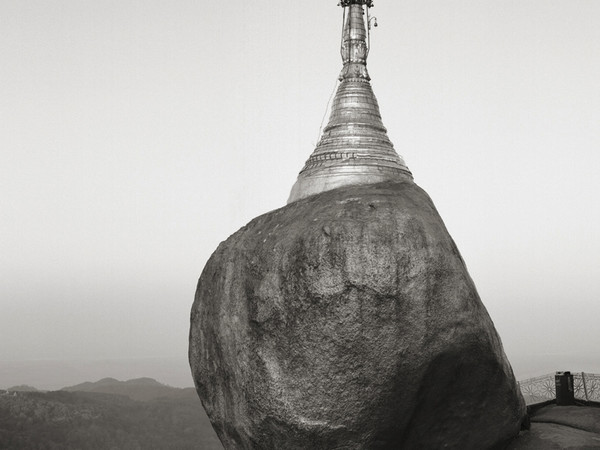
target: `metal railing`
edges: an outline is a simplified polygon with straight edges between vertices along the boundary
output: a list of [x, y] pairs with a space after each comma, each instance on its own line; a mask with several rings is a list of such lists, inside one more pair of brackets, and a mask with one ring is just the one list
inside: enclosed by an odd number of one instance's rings
[[[544, 402], [556, 398], [555, 378], [555, 374], [548, 374], [542, 376], [531, 378], [525, 380], [517, 381], [527, 405]], [[600, 402], [600, 374], [595, 374], [580, 372], [572, 372], [573, 378], [573, 387], [575, 399], [587, 401]]]

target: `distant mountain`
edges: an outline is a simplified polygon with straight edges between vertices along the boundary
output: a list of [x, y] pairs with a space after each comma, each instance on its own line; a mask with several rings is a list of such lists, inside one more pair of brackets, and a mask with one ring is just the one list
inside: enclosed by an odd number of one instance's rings
[[17, 385], [19, 386], [14, 386], [7, 389], [7, 391], [16, 392], [36, 392], [39, 390], [38, 389], [32, 386], [26, 385]]
[[96, 381], [106, 374], [120, 380], [125, 380], [142, 377], [151, 377], [173, 387], [193, 387], [193, 381], [187, 356], [187, 351], [176, 357], [158, 358], [89, 359], [59, 360], [38, 360], [4, 361], [0, 362], [0, 388], [23, 384], [34, 386], [41, 390], [48, 391], [54, 391], [86, 381]]
[[134, 450], [138, 449], [183, 450], [189, 449], [222, 450], [221, 445], [211, 425], [193, 388], [181, 389], [169, 387], [149, 378], [124, 381], [108, 378], [94, 383], [88, 382], [59, 391], [43, 392], [0, 391], [0, 448], [25, 450], [42, 449], [113, 449]]
[[176, 388], [162, 384], [151, 378], [140, 378], [124, 381], [120, 381], [113, 378], [105, 378], [95, 382], [87, 382], [72, 386], [63, 388], [62, 391], [77, 392], [91, 392], [121, 395], [128, 397], [133, 400], [142, 401], [149, 401], [154, 399], [163, 398], [177, 399], [188, 398], [198, 398], [194, 388]]

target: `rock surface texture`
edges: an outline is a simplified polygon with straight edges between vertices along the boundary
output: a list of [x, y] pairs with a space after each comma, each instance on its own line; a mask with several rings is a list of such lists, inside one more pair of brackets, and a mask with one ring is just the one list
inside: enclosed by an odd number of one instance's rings
[[201, 274], [191, 315], [190, 362], [197, 390], [216, 431], [226, 449], [370, 449], [429, 448], [477, 449], [500, 448], [519, 433], [526, 409], [500, 341], [458, 251], [428, 195], [411, 181], [341, 188], [303, 199], [254, 219], [219, 246]]

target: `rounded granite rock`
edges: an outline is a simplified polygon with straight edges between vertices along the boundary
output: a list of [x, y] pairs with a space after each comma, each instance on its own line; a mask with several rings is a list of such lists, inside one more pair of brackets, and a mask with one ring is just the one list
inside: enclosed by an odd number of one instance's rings
[[411, 181], [340, 188], [304, 199], [256, 218], [218, 246], [200, 277], [191, 316], [189, 357], [198, 394], [225, 449], [368, 449], [433, 448], [477, 449], [500, 448], [518, 433], [527, 411], [496, 330], [476, 291], [461, 256], [428, 195]]

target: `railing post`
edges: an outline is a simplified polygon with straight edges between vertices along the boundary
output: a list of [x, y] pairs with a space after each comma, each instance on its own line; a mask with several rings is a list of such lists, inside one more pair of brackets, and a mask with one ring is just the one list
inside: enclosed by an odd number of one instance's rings
[[574, 405], [574, 396], [573, 375], [568, 371], [563, 372], [556, 372], [555, 377], [555, 386], [556, 404], [560, 406]]
[[586, 401], [589, 401], [587, 390], [585, 379], [585, 375], [583, 371], [582, 373], [582, 380]]

